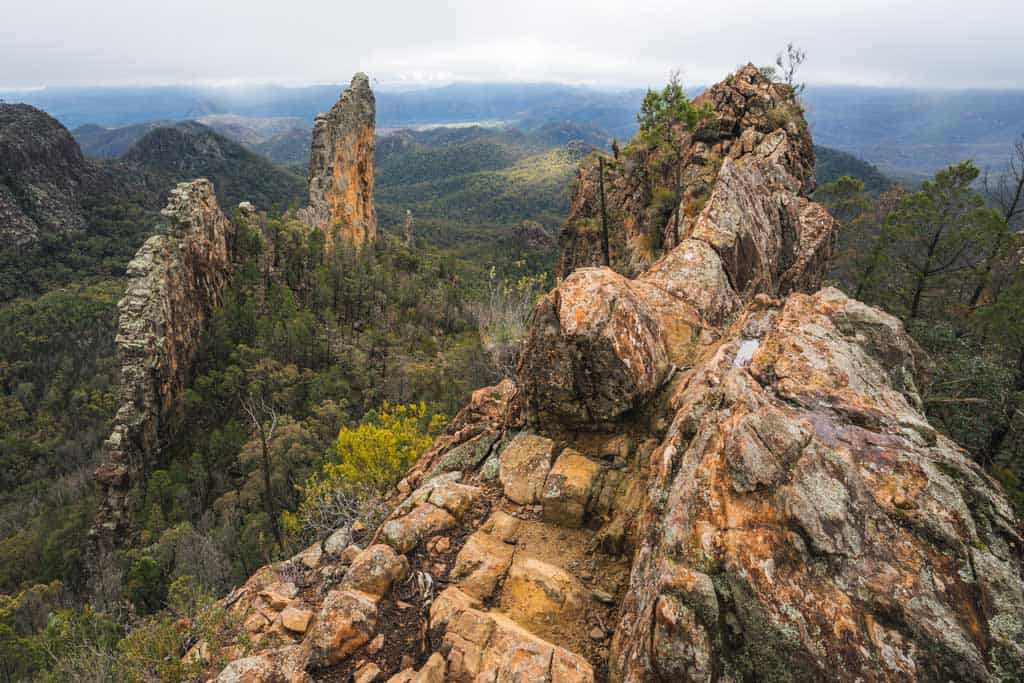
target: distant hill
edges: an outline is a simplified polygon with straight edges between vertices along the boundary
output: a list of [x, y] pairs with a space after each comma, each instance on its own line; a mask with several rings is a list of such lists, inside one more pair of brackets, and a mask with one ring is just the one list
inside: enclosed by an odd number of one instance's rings
[[57, 284], [121, 276], [129, 259], [156, 222], [164, 193], [169, 189], [162, 178], [143, 167], [85, 159], [76, 141], [62, 124], [44, 112], [28, 105], [0, 105], [0, 302], [41, 292]]
[[892, 187], [892, 181], [878, 170], [875, 166], [851, 154], [815, 144], [815, 154], [816, 158], [815, 173], [817, 182], [819, 186], [833, 181], [842, 176], [846, 175], [863, 180], [866, 192], [877, 195]]
[[[396, 132], [413, 132], [421, 144], [436, 146], [479, 140], [485, 137], [498, 138], [510, 135], [520, 137], [513, 144], [527, 144], [536, 149], [545, 149], [577, 142], [594, 147], [607, 147], [613, 136], [595, 125], [568, 120], [528, 119], [511, 126], [501, 126], [420, 124], [412, 128], [392, 128], [383, 125], [377, 130], [382, 139]], [[309, 159], [312, 126], [295, 117], [246, 117], [235, 115], [210, 115], [197, 121], [214, 131], [279, 164], [307, 164]], [[115, 128], [106, 128], [93, 124], [87, 124], [72, 131], [87, 156], [95, 158], [112, 158], [120, 156], [147, 133], [157, 128], [177, 125], [177, 122], [157, 121]]]
[[211, 180], [222, 203], [228, 211], [240, 201], [250, 201], [263, 210], [275, 205], [282, 208], [305, 201], [307, 188], [305, 179], [284, 169], [237, 143], [196, 122], [187, 122], [152, 130], [136, 142], [123, 157], [126, 162], [140, 165], [164, 175], [170, 183], [206, 176]]
[[85, 155], [92, 158], [116, 158], [125, 154], [132, 145], [149, 132], [157, 128], [174, 125], [172, 121], [153, 121], [114, 128], [107, 128], [94, 124], [87, 124], [74, 129], [72, 133]]
[[[202, 117], [196, 121], [215, 132], [279, 163], [307, 162], [309, 157], [312, 125], [299, 118], [291, 117], [247, 117], [231, 114], [219, 114]], [[84, 154], [92, 158], [116, 158], [125, 154], [131, 146], [152, 130], [164, 127], [172, 127], [185, 122], [160, 120], [117, 127], [104, 127], [93, 123], [80, 126], [72, 131]]]
[[86, 223], [82, 206], [83, 190], [94, 170], [84, 157], [74, 139], [58, 121], [44, 112], [27, 105], [0, 104], [0, 242], [6, 244], [26, 244], [38, 242], [43, 237], [83, 229]]

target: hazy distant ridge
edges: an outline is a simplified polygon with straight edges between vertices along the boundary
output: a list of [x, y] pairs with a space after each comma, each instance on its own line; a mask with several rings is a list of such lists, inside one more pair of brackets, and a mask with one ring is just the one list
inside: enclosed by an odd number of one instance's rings
[[[1024, 90], [929, 91], [891, 88], [811, 86], [804, 96], [816, 143], [863, 157], [892, 177], [921, 177], [955, 161], [972, 157], [981, 167], [1001, 164], [1014, 137], [1024, 131]], [[60, 88], [0, 95], [10, 101], [23, 100], [46, 110], [72, 129], [85, 124], [117, 127], [155, 121], [175, 121], [232, 115], [259, 119], [287, 117], [310, 124], [316, 114], [331, 107], [342, 87], [331, 85], [294, 88], [275, 86], [228, 88], [165, 87], [161, 88]], [[444, 87], [402, 92], [380, 90], [377, 97], [379, 127], [386, 128], [425, 124], [489, 121], [509, 122], [561, 120], [594, 126], [624, 141], [635, 132], [635, 115], [643, 92], [636, 90], [616, 92], [554, 84], [457, 84]], [[265, 142], [269, 153], [281, 156], [300, 146], [297, 130], [281, 133], [275, 143]]]

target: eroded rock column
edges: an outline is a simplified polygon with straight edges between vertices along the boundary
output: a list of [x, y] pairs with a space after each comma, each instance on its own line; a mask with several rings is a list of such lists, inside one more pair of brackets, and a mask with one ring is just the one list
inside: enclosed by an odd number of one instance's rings
[[337, 238], [355, 246], [370, 243], [376, 239], [377, 220], [373, 202], [375, 139], [375, 99], [366, 74], [356, 73], [349, 87], [330, 111], [317, 117], [313, 130], [309, 182], [309, 207], [300, 210], [300, 218], [309, 225], [325, 230], [325, 250], [332, 253]]
[[103, 461], [95, 473], [100, 491], [100, 504], [94, 529], [101, 543], [113, 544], [130, 526], [130, 496], [142, 473], [160, 450], [170, 420], [181, 412], [184, 394], [206, 323], [220, 300], [229, 280], [234, 229], [218, 205], [212, 184], [204, 178], [176, 186], [162, 215], [169, 221], [166, 233], [149, 237], [128, 266], [129, 281], [124, 298], [118, 304], [120, 314], [117, 341], [121, 363], [121, 402], [111, 435], [103, 445]]

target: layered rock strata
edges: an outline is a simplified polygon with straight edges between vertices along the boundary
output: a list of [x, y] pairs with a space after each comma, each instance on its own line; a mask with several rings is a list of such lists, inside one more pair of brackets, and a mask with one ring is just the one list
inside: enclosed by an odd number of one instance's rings
[[830, 288], [819, 289], [832, 248], [836, 223], [804, 195], [810, 190], [806, 129], [802, 122], [765, 131], [738, 113], [761, 93], [781, 92], [749, 66], [709, 92], [720, 120], [744, 127], [709, 182], [708, 199], [669, 252], [637, 274], [627, 272], [644, 261], [618, 260], [619, 269], [579, 267], [537, 306], [516, 379], [479, 391], [390, 495], [392, 513], [377, 530], [344, 529], [286, 562], [264, 568], [223, 603], [248, 632], [251, 649], [236, 651], [218, 680], [553, 681], [927, 680], [1018, 681], [1024, 673], [1024, 601], [1019, 524], [998, 485], [923, 417], [920, 394], [926, 360], [898, 320]]
[[375, 98], [366, 75], [358, 72], [331, 111], [317, 117], [313, 131], [309, 177], [309, 207], [300, 210], [300, 218], [309, 225], [322, 229], [326, 235], [325, 247], [329, 254], [338, 238], [351, 245], [362, 245], [376, 240], [377, 220], [373, 200], [375, 144]]
[[218, 306], [229, 279], [234, 228], [219, 208], [211, 182], [202, 179], [178, 184], [162, 213], [167, 222], [167, 231], [147, 239], [127, 268], [129, 279], [125, 295], [118, 304], [120, 316], [117, 339], [121, 368], [120, 404], [111, 434], [103, 446], [102, 463], [95, 473], [100, 489], [100, 503], [95, 530], [104, 541], [115, 542], [129, 528], [130, 494], [140, 475], [155, 459], [168, 435], [168, 427], [181, 410], [185, 391], [205, 326], [214, 308]]

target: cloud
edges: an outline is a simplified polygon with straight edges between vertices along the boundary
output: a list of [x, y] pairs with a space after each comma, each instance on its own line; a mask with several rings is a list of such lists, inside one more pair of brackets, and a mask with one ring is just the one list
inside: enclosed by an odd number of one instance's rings
[[1024, 21], [1024, 4], [996, 0], [954, 1], [861, 0], [853, 2], [721, 0], [717, 3], [657, 0], [521, 0], [517, 2], [453, 0], [444, 3], [401, 0], [297, 0], [262, 2], [247, 0], [103, 0], [0, 1], [4, 23], [0, 28], [0, 86], [241, 82], [344, 82], [356, 68], [366, 70], [382, 82], [499, 81], [556, 81], [613, 85], [646, 85], [663, 81], [670, 68], [681, 68], [688, 83], [712, 82], [741, 62], [767, 63], [788, 40], [804, 46], [810, 58], [802, 76], [811, 82], [962, 87], [1023, 87], [1024, 44], [1018, 37]]

